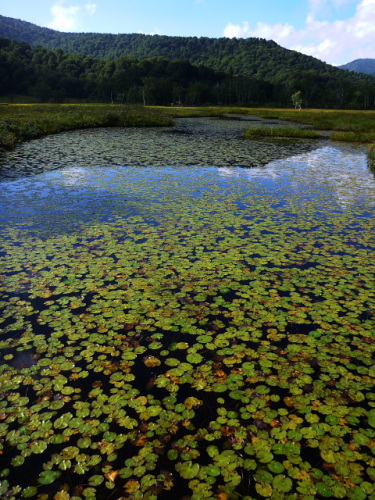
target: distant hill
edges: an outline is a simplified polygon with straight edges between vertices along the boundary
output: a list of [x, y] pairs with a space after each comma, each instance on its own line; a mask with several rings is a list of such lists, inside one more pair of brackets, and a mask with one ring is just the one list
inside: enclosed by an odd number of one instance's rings
[[372, 59], [369, 58], [365, 59], [358, 59], [341, 66], [338, 67], [341, 69], [357, 72], [355, 73], [362, 73], [375, 76], [375, 59]]
[[[65, 33], [42, 27], [21, 20], [0, 16], [0, 37], [21, 43], [26, 43], [36, 50], [52, 50], [56, 55], [29, 53], [28, 47], [18, 48], [3, 43], [3, 59], [16, 75], [17, 65], [22, 59], [23, 73], [27, 73], [27, 61], [32, 57], [34, 74], [39, 84], [34, 83], [34, 91], [29, 84], [28, 92], [34, 92], [36, 84], [40, 93], [43, 86], [55, 89], [58, 85], [50, 82], [51, 71], [59, 70], [63, 59], [66, 75], [70, 78], [87, 79], [87, 88], [99, 79], [103, 88], [108, 87], [106, 95], [112, 95], [109, 87], [116, 88], [116, 94], [123, 94], [123, 86], [130, 93], [130, 72], [136, 81], [133, 85], [138, 97], [146, 92], [143, 78], [158, 79], [162, 89], [167, 87], [161, 84], [162, 75], [185, 89], [190, 96], [184, 102], [194, 101], [193, 95], [203, 95], [208, 93], [198, 89], [199, 84], [209, 87], [208, 97], [202, 97], [194, 102], [212, 102], [216, 103], [291, 106], [291, 94], [302, 91], [304, 107], [367, 108], [375, 103], [375, 80], [373, 76], [348, 72], [301, 53], [283, 48], [273, 41], [257, 38], [240, 39], [197, 37], [176, 37], [157, 35], [81, 33]], [[0, 76], [4, 74], [3, 92], [9, 92], [17, 83], [16, 77], [11, 81], [5, 68], [0, 61]], [[201, 69], [193, 82], [194, 68], [184, 66], [182, 61]], [[41, 70], [36, 69], [39, 59], [47, 61]], [[179, 69], [168, 65], [168, 61], [176, 61], [180, 63]], [[64, 93], [68, 98], [72, 93], [66, 83]], [[142, 78], [136, 76], [138, 65], [141, 69]], [[181, 101], [178, 91], [172, 102]], [[158, 70], [158, 64], [153, 59], [159, 59], [163, 70]], [[148, 71], [142, 62], [150, 61]], [[62, 54], [71, 54], [70, 58], [62, 58]], [[213, 70], [217, 75], [208, 74], [207, 70]], [[51, 66], [49, 60], [60, 61]], [[118, 61], [125, 58], [136, 61]], [[97, 86], [91, 95], [97, 95]], [[27, 56], [18, 57], [23, 51]], [[43, 75], [46, 71], [49, 78]]]

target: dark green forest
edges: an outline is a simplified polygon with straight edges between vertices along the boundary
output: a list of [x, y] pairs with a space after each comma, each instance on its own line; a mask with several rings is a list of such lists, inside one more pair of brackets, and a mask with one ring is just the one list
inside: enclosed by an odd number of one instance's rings
[[106, 102], [126, 103], [198, 105], [202, 104], [291, 106], [291, 96], [298, 91], [302, 91], [303, 107], [349, 109], [373, 109], [375, 105], [375, 80], [373, 76], [353, 73], [336, 68], [314, 58], [281, 47], [274, 42], [253, 38], [245, 39], [178, 37], [132, 34], [119, 35], [87, 33], [63, 33], [0, 15], [0, 36], [4, 37], [0, 44], [0, 96], [29, 95], [42, 102], [63, 102], [70, 99]]
[[95, 102], [134, 103], [169, 105], [173, 103], [194, 105], [203, 103], [220, 102], [221, 98], [220, 93], [226, 82], [226, 76], [208, 68], [195, 66], [186, 61], [172, 61], [162, 58], [156, 58], [141, 61], [130, 57], [123, 57], [113, 61], [100, 60], [78, 54], [65, 54], [60, 49], [53, 51], [39, 47], [32, 49], [28, 44], [0, 38], [0, 95], [7, 96], [28, 95], [40, 102], [62, 102], [73, 99]]

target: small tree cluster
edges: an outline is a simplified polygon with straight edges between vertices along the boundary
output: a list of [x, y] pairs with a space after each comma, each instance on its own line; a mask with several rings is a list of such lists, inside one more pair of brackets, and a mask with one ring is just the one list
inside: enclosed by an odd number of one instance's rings
[[291, 98], [293, 105], [295, 109], [301, 110], [303, 101], [302, 96], [302, 92], [300, 91], [298, 91], [292, 95]]

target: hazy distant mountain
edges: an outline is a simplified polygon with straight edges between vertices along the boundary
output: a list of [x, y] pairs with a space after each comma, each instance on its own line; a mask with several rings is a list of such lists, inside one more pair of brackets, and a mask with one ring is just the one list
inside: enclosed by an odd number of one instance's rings
[[365, 58], [367, 59], [358, 59], [348, 63], [344, 65], [339, 66], [340, 69], [343, 69], [356, 72], [358, 73], [362, 73], [375, 76], [375, 59]]

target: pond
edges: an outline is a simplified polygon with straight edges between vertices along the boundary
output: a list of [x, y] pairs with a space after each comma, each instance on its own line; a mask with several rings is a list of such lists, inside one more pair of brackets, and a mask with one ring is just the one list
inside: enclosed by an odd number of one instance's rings
[[78, 499], [299, 499], [330, 498], [375, 499], [375, 452], [374, 333], [375, 329], [374, 244], [375, 177], [367, 165], [365, 147], [327, 141], [251, 141], [243, 139], [243, 130], [253, 124], [242, 120], [178, 119], [176, 129], [103, 129], [69, 132], [26, 143], [0, 158], [1, 277], [0, 396], [0, 498]]

